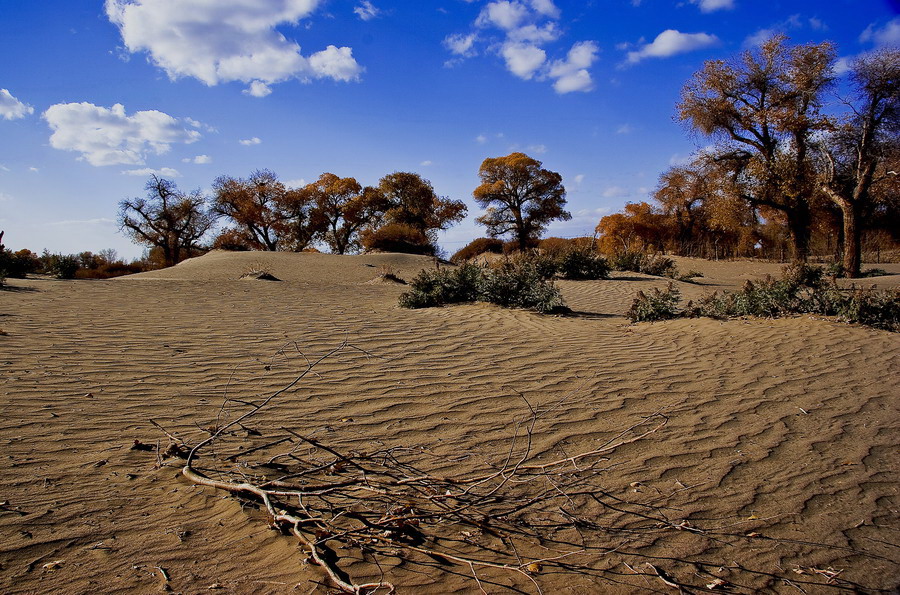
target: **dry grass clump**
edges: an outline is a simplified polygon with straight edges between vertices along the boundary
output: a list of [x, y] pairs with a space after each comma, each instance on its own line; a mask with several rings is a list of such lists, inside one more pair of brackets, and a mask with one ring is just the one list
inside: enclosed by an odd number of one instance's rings
[[242, 280], [254, 280], [277, 281], [281, 281], [272, 274], [269, 266], [259, 261], [255, 261], [249, 265], [247, 269], [238, 277]]

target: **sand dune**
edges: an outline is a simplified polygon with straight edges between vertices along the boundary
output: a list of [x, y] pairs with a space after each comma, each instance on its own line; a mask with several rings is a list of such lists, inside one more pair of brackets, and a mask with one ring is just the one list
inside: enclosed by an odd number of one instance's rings
[[[195, 442], [219, 412], [224, 392], [251, 397], [284, 385], [303, 364], [298, 352], [317, 357], [345, 340], [364, 351], [341, 352], [279, 401], [258, 425], [264, 440], [267, 424], [283, 424], [347, 448], [375, 443], [419, 449], [442, 473], [466, 473], [504, 457], [515, 421], [527, 413], [521, 395], [547, 414], [535, 426], [535, 449], [555, 456], [587, 450], [654, 412], [664, 411], [670, 422], [656, 434], [615, 450], [601, 479], [605, 490], [632, 503], [662, 506], [669, 520], [702, 530], [646, 529], [646, 522], [600, 508], [587, 513], [619, 530], [608, 544], [621, 550], [586, 561], [590, 571], [535, 575], [545, 593], [678, 593], [649, 570], [648, 562], [684, 584], [702, 586], [718, 575], [740, 593], [890, 592], [900, 586], [900, 448], [900, 357], [900, 335], [808, 317], [777, 320], [683, 320], [630, 326], [624, 314], [637, 290], [665, 286], [665, 280], [628, 273], [609, 281], [560, 282], [573, 316], [544, 316], [480, 304], [411, 311], [396, 306], [402, 285], [370, 283], [386, 265], [408, 280], [433, 259], [389, 254], [354, 256], [215, 252], [168, 269], [109, 281], [14, 280], [0, 295], [0, 378], [2, 459], [0, 589], [7, 593], [162, 593], [159, 568], [165, 568], [173, 592], [199, 593], [216, 584], [229, 593], [325, 592], [321, 572], [305, 563], [295, 540], [268, 529], [263, 514], [222, 493], [187, 483], [175, 464], [157, 468], [154, 453], [129, 449], [134, 441], [165, 446], [168, 440], [149, 420]], [[469, 568], [448, 568], [414, 557], [384, 562], [401, 593], [479, 593]], [[739, 287], [745, 278], [779, 271], [777, 264], [679, 261], [679, 267], [704, 272], [697, 284], [678, 284], [688, 300], [708, 290]], [[478, 572], [487, 592], [536, 592], [522, 575], [487, 569]], [[343, 566], [352, 576], [372, 576], [378, 570], [349, 549]], [[282, 282], [240, 281], [244, 271], [263, 266]], [[878, 265], [896, 274], [876, 279], [881, 286], [900, 285], [898, 265]]]

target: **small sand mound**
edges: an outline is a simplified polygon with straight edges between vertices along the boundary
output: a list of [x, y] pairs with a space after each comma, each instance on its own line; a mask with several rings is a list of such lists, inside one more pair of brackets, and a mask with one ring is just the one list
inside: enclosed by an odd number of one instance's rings
[[266, 271], [252, 271], [241, 275], [240, 280], [252, 280], [275, 281], [282, 281], [270, 273]]

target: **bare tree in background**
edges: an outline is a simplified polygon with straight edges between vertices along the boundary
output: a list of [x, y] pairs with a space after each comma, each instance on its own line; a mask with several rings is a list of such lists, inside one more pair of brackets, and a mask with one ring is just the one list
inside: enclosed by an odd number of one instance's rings
[[119, 228], [136, 242], [161, 249], [166, 266], [172, 266], [191, 255], [195, 250], [199, 249], [199, 242], [215, 222], [216, 216], [207, 206], [207, 200], [198, 190], [188, 194], [179, 191], [174, 182], [153, 175], [146, 185], [147, 195], [143, 198], [126, 199], [120, 202], [118, 216]]

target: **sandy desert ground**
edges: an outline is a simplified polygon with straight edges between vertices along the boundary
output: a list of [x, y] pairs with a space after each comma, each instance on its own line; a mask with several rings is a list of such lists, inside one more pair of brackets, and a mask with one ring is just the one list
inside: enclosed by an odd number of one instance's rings
[[[665, 286], [665, 280], [624, 272], [607, 281], [559, 282], [573, 315], [547, 316], [479, 304], [410, 311], [396, 306], [402, 285], [372, 282], [384, 264], [408, 280], [431, 259], [401, 255], [247, 254], [214, 252], [166, 270], [106, 281], [11, 280], [0, 296], [0, 455], [0, 591], [7, 593], [325, 593], [322, 571], [307, 563], [296, 539], [269, 529], [263, 514], [230, 495], [188, 482], [171, 459], [159, 468], [154, 452], [130, 449], [135, 440], [165, 447], [169, 439], [149, 420], [190, 441], [199, 440], [220, 409], [224, 392], [250, 399], [286, 384], [302, 362], [275, 356], [287, 344], [315, 358], [345, 341], [361, 350], [340, 351], [278, 400], [268, 420], [349, 450], [375, 444], [423, 453], [444, 472], [463, 474], [503, 463], [516, 422], [528, 414], [524, 399], [540, 412], [533, 435], [535, 453], [561, 457], [589, 450], [658, 411], [669, 419], [658, 432], [608, 453], [607, 470], [597, 477], [604, 491], [632, 506], [643, 505], [672, 521], [667, 525], [602, 509], [582, 511], [608, 530], [603, 547], [581, 554], [569, 572], [550, 564], [532, 577], [543, 593], [700, 593], [718, 577], [727, 593], [897, 593], [900, 578], [900, 334], [808, 317], [773, 320], [687, 319], [631, 326], [624, 315], [637, 290]], [[477, 582], [469, 568], [403, 553], [382, 563], [400, 593], [537, 593], [535, 583], [519, 573], [480, 567]], [[746, 279], [780, 270], [775, 263], [680, 261], [680, 267], [705, 273], [697, 284], [679, 284], [685, 298], [739, 286]], [[377, 569], [350, 549], [337, 552], [350, 576], [377, 579]], [[255, 263], [265, 265], [281, 282], [238, 280]], [[900, 265], [880, 265], [894, 274], [876, 279], [881, 286], [900, 286]]]

